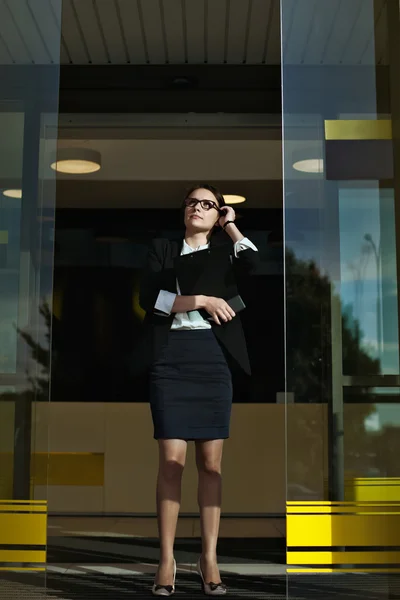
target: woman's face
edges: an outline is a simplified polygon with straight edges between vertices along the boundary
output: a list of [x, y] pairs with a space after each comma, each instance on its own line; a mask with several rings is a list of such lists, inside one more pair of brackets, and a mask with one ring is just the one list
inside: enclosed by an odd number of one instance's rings
[[[217, 207], [219, 206], [214, 194], [210, 191], [199, 187], [188, 196], [189, 199], [206, 201], [204, 206], [199, 202], [193, 206], [186, 206], [184, 216], [184, 222], [186, 227], [196, 232], [207, 232], [211, 231], [218, 221], [220, 216]], [[214, 204], [207, 210], [210, 206], [210, 202]]]

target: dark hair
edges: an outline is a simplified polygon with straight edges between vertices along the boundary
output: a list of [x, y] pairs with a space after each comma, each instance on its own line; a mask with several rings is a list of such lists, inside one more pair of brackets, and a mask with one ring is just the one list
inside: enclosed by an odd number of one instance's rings
[[193, 192], [199, 189], [205, 189], [209, 191], [213, 194], [216, 199], [218, 203], [220, 208], [226, 205], [224, 198], [221, 192], [215, 187], [209, 184], [200, 184], [193, 186], [186, 192], [185, 199], [189, 197]]

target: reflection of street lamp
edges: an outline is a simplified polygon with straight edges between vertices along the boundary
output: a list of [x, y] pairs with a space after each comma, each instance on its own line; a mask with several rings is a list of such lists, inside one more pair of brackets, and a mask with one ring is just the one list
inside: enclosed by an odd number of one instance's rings
[[374, 241], [371, 234], [368, 233], [364, 235], [364, 239], [371, 245], [375, 258], [376, 262], [377, 278], [377, 334], [378, 352], [380, 360], [383, 354], [382, 339], [382, 319], [381, 308], [382, 304], [381, 299], [381, 268], [380, 245], [379, 245], [378, 249]]

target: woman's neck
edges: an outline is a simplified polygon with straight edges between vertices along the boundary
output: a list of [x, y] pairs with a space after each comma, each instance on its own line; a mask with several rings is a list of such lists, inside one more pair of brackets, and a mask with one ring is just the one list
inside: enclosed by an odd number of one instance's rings
[[200, 246], [208, 244], [210, 234], [203, 232], [191, 232], [186, 230], [185, 236], [185, 240], [188, 245], [194, 249]]

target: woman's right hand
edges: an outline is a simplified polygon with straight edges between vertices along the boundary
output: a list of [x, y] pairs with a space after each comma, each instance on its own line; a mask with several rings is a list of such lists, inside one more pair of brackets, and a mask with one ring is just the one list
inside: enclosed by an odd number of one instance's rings
[[204, 296], [204, 308], [211, 316], [215, 322], [219, 325], [221, 325], [221, 321], [226, 322], [230, 321], [237, 315], [224, 299], [210, 296]]

